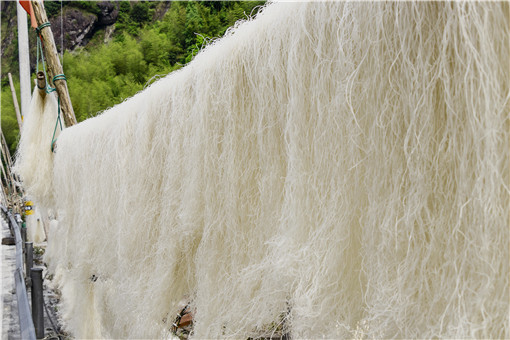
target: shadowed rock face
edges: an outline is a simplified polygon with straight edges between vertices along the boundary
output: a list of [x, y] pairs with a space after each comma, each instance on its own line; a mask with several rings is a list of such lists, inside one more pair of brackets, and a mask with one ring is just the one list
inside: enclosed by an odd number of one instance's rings
[[[72, 50], [79, 46], [84, 46], [92, 36], [96, 25], [98, 22], [98, 17], [94, 14], [86, 12], [76, 8], [64, 8], [64, 16], [57, 16], [50, 19], [52, 29], [57, 47], [60, 52], [61, 46], [61, 39], [63, 38], [64, 49]], [[62, 37], [62, 30], [64, 34]]]
[[115, 23], [118, 17], [119, 12], [118, 10], [118, 6], [113, 4], [112, 2], [104, 1], [97, 4], [101, 11], [99, 15], [98, 25], [103, 26], [105, 26], [110, 25]]
[[117, 20], [119, 13], [118, 6], [112, 2], [108, 1], [104, 1], [97, 4], [100, 10], [97, 15], [74, 7], [65, 8], [62, 16], [58, 15], [50, 19], [57, 47], [60, 51], [61, 47], [62, 31], [64, 32], [63, 41], [64, 48], [68, 50], [73, 50], [77, 47], [86, 45], [87, 43], [97, 30], [107, 26], [113, 25]]
[[[110, 2], [105, 1], [97, 5], [102, 11], [97, 15], [78, 8], [70, 7], [65, 7], [63, 11], [63, 15], [58, 14], [50, 18], [50, 22], [58, 52], [60, 53], [63, 45], [66, 50], [73, 50], [79, 46], [85, 46], [96, 31], [111, 22], [113, 25], [118, 17], [118, 10], [116, 5]], [[12, 1], [0, 1], [0, 6], [2, 19], [2, 23], [7, 23], [2, 26], [1, 54], [2, 70], [8, 70], [2, 73], [2, 79], [6, 76], [7, 72], [17, 73], [18, 65], [17, 34], [17, 19], [16, 2]], [[35, 72], [36, 58], [36, 35], [29, 24], [29, 43], [31, 72]]]
[[[53, 14], [48, 13], [50, 22], [58, 52], [64, 49], [71, 51], [79, 47], [85, 46], [98, 31], [104, 30], [104, 35], [102, 40], [106, 43], [110, 41], [115, 30], [115, 24], [119, 17], [119, 3], [116, 1], [103, 1], [95, 3], [96, 9], [91, 12], [78, 6], [70, 6], [66, 5], [64, 0], [63, 12], [61, 16], [60, 10]], [[0, 1], [0, 9], [2, 26], [0, 50], [2, 65], [2, 78], [6, 77], [7, 72], [16, 73], [18, 68], [17, 33], [17, 14], [15, 1]], [[31, 72], [35, 72], [36, 58], [36, 36], [31, 28], [29, 30], [29, 43]], [[162, 1], [160, 5], [156, 8], [152, 18], [159, 21], [165, 14], [171, 6], [171, 1]]]

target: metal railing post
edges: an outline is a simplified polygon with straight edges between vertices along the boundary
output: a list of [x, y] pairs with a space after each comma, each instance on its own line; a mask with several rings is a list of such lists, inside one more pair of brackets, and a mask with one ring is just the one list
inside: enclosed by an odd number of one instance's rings
[[[6, 215], [13, 234], [15, 239], [16, 253], [16, 269], [14, 274], [16, 297], [18, 308], [18, 313], [21, 335], [21, 339], [35, 340], [36, 338], [32, 317], [30, 311], [30, 307], [29, 303], [23, 275], [23, 255], [22, 251], [23, 245], [21, 239], [20, 225], [16, 220], [12, 213], [2, 206], [2, 210]], [[19, 215], [15, 217], [18, 219]]]
[[26, 245], [25, 270], [27, 280], [27, 286], [30, 287], [31, 285], [31, 269], [33, 266], [33, 243], [31, 242], [26, 242]]
[[20, 227], [22, 243], [22, 248], [24, 253], [26, 252], [26, 248], [25, 248], [27, 240], [27, 231], [26, 227], [22, 227], [22, 226]]
[[44, 329], [43, 300], [43, 282], [42, 273], [43, 269], [39, 267], [35, 267], [31, 269], [32, 287], [31, 291], [32, 305], [32, 319], [33, 319], [36, 336], [37, 339], [41, 339], [44, 338]]

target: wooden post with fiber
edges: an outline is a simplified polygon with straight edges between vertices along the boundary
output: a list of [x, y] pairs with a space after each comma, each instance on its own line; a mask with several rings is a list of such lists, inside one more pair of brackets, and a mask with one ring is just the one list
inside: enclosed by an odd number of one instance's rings
[[[12, 191], [10, 193], [11, 204], [13, 205], [16, 211], [17, 204], [17, 200], [18, 192], [17, 194], [16, 184], [11, 170], [12, 166], [11, 158], [7, 143], [3, 134], [3, 131], [0, 130], [1, 138], [0, 142], [1, 146], [1, 154], [2, 154], [5, 166], [4, 170], [7, 178], [10, 183], [10, 187]], [[9, 186], [9, 183], [6, 184]]]
[[[4, 180], [4, 182], [0, 181], [2, 186], [2, 191], [6, 206], [10, 203], [10, 196], [11, 189], [10, 180], [8, 179], [6, 171], [4, 167], [4, 163], [0, 160], [0, 166], [1, 164], [0, 171], [2, 172], [2, 176]], [[4, 183], [5, 181], [5, 185], [4, 187]], [[3, 155], [3, 150], [2, 153]]]
[[40, 71], [36, 73], [36, 84], [38, 88], [39, 93], [42, 98], [45, 98], [46, 94], [46, 81], [45, 77], [44, 72]]
[[58, 55], [52, 31], [45, 11], [43, 2], [40, 0], [34, 0], [32, 3], [34, 14], [39, 28], [38, 32], [41, 37], [44, 55], [47, 63], [49, 76], [48, 81], [55, 87], [59, 97], [64, 121], [67, 127], [74, 125], [77, 123], [71, 102], [67, 85], [65, 78], [63, 75], [63, 70]]

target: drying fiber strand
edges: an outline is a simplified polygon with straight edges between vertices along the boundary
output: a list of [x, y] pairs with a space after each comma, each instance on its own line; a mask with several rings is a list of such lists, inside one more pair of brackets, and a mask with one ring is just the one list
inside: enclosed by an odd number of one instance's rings
[[[97, 116], [65, 130], [59, 138], [51, 172], [47, 164], [41, 173], [22, 173], [29, 192], [58, 212], [59, 222], [50, 228], [47, 260], [62, 291], [62, 317], [69, 332], [78, 338], [167, 338], [182, 301], [190, 301], [194, 319], [193, 338], [247, 338], [287, 333], [294, 338], [509, 338], [509, 62], [509, 4], [505, 2], [304, 2], [268, 4], [255, 18], [238, 24], [223, 37], [206, 47], [187, 66], [150, 85], [146, 90]], [[37, 166], [29, 161], [36, 150], [23, 145], [19, 171]]]
[[[41, 96], [39, 90], [35, 87], [30, 105], [29, 112], [25, 117], [21, 131], [21, 136], [16, 156], [16, 160], [13, 170], [19, 174], [24, 186], [25, 190], [30, 193], [40, 201], [50, 206], [53, 206], [53, 155], [51, 149], [52, 137], [57, 138], [61, 131], [61, 125], [57, 126], [58, 110], [58, 104], [56, 96], [54, 92]], [[30, 242], [39, 243], [43, 242], [46, 238], [41, 215], [39, 211], [45, 208], [36, 208], [31, 215], [26, 215], [27, 238]], [[28, 201], [32, 198], [25, 197]]]
[[58, 137], [61, 131], [60, 125], [56, 127], [58, 115], [58, 104], [55, 92], [46, 94], [44, 97], [40, 95], [39, 91], [36, 87], [33, 92], [28, 114], [24, 117], [24, 121], [20, 133], [21, 137], [19, 143], [16, 154], [16, 160], [13, 169], [21, 178], [25, 191], [30, 193], [33, 197], [46, 204], [53, 205], [53, 155], [51, 149], [52, 138], [55, 131], [55, 138]]
[[34, 209], [32, 214], [26, 216], [26, 220], [27, 236], [28, 242], [33, 242], [34, 244], [38, 244], [44, 242], [46, 238], [43, 222], [41, 215], [38, 210], [39, 209]]

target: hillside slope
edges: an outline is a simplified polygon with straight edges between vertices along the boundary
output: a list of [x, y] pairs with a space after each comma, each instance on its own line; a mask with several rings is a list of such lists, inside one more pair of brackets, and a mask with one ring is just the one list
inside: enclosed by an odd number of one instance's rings
[[[165, 75], [190, 61], [204, 43], [211, 39], [219, 37], [238, 20], [256, 13], [264, 1], [211, 1], [189, 2], [154, 1], [45, 1], [46, 10], [49, 16], [58, 51], [64, 50], [63, 62], [73, 105], [78, 121], [83, 120], [130, 97], [141, 90], [154, 75]], [[16, 150], [19, 133], [7, 77], [8, 72], [12, 73], [19, 95], [16, 13], [16, 2], [1, 2], [1, 44], [2, 128], [12, 153]], [[36, 34], [31, 28], [29, 34], [31, 72], [36, 71]]]

